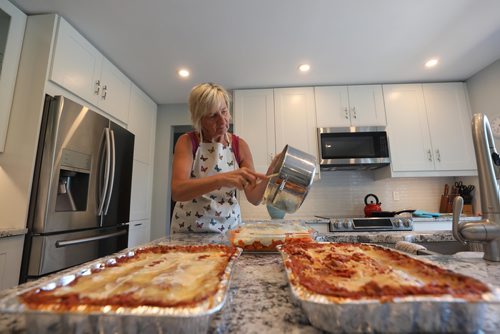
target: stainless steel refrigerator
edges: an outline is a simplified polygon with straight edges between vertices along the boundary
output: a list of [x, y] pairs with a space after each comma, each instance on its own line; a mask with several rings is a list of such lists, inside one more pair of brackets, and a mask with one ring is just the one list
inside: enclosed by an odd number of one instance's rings
[[62, 96], [46, 96], [28, 216], [28, 233], [25, 241], [20, 282], [35, 278], [119, 251], [127, 247], [134, 140], [134, 135], [122, 127], [103, 116]]

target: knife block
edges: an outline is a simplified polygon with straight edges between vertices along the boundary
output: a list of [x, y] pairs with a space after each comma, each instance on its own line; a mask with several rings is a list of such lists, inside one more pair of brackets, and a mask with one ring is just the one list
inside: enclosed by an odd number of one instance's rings
[[463, 211], [462, 209], [462, 214], [472, 216], [474, 211], [473, 212], [473, 208], [472, 204], [464, 204]]
[[442, 212], [446, 213], [452, 213], [453, 211], [453, 202], [456, 196], [458, 196], [458, 194], [452, 194], [448, 195], [442, 195], [446, 197], [446, 200], [447, 202], [445, 211]]
[[442, 213], [446, 213], [450, 211], [448, 211], [449, 201], [449, 195], [441, 195], [441, 198], [439, 212]]

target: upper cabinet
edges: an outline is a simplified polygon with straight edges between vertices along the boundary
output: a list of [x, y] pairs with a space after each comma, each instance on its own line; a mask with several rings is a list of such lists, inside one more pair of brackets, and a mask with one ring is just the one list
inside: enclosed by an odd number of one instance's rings
[[275, 154], [281, 152], [285, 145], [289, 144], [293, 147], [318, 157], [317, 149], [316, 118], [314, 104], [314, 91], [312, 87], [300, 88], [259, 89], [251, 90], [235, 90], [234, 95], [234, 123], [235, 133], [243, 138], [250, 146], [256, 170], [260, 172], [265, 173]]
[[280, 152], [288, 144], [293, 147], [312, 155], [318, 160], [317, 127], [314, 100], [314, 91], [312, 87], [301, 87], [297, 88], [284, 88], [274, 89], [275, 121], [276, 152]]
[[439, 83], [435, 84], [413, 84], [383, 85], [387, 117], [387, 128], [391, 157], [391, 168], [394, 176], [422, 176], [426, 175], [443, 176], [475, 175], [476, 170], [470, 123], [471, 117], [466, 96], [465, 86], [461, 83]]
[[5, 0], [0, 0], [0, 152], [4, 152], [5, 143], [9, 121], [17, 74], [26, 23], [26, 15], [21, 11], [9, 2]]
[[128, 108], [131, 86], [130, 80], [115, 66], [108, 60], [65, 20], [60, 17], [55, 46], [52, 67], [50, 75], [50, 80], [56, 83], [123, 122], [128, 124]]
[[255, 169], [259, 172], [265, 173], [276, 151], [274, 112], [274, 96], [273, 89], [254, 89], [252, 90], [238, 90], [234, 91], [234, 125], [235, 133], [243, 138], [249, 144], [252, 154]]
[[386, 119], [382, 89], [382, 85], [359, 85], [357, 86], [333, 86], [315, 87], [315, 98], [317, 123], [318, 127], [338, 127], [361, 126], [386, 126]]
[[471, 114], [466, 95], [466, 89], [463, 83], [455, 82], [453, 83], [435, 83], [423, 84], [423, 90], [432, 141], [433, 155], [436, 169], [443, 170], [475, 170], [477, 167], [475, 163], [475, 153], [472, 139]]

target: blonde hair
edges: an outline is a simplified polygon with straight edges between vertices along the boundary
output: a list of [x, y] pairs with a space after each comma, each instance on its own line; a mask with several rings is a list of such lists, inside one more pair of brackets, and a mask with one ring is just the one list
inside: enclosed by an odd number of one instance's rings
[[202, 83], [192, 88], [189, 98], [189, 109], [193, 126], [197, 131], [201, 133], [201, 118], [209, 114], [213, 109], [218, 107], [223, 100], [229, 110], [230, 106], [230, 97], [227, 91], [221, 86], [214, 83]]

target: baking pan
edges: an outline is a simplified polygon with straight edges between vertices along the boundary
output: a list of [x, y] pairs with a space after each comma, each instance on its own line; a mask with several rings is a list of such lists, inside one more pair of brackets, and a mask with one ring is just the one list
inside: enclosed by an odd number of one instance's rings
[[[437, 332], [474, 333], [481, 332], [488, 309], [489, 304], [494, 303], [498, 305], [500, 301], [500, 289], [484, 284], [490, 288], [491, 292], [482, 295], [481, 300], [472, 302], [450, 296], [431, 297], [425, 296], [416, 296], [400, 298], [382, 302], [375, 299], [368, 299], [358, 300], [352, 299], [339, 302], [333, 301], [326, 296], [314, 293], [297, 284], [291, 283], [292, 270], [285, 265], [292, 297], [298, 301], [312, 325], [327, 332], [359, 333], [388, 332], [394, 333]], [[289, 256], [282, 250], [283, 245], [277, 247], [281, 254], [285, 264]], [[418, 259], [426, 264], [431, 262]], [[380, 246], [371, 245], [376, 247], [385, 248]]]
[[316, 231], [308, 226], [304, 223], [297, 221], [266, 221], [262, 222], [252, 222], [242, 223], [235, 228], [227, 231], [227, 235], [228, 239], [233, 246], [241, 248], [246, 252], [269, 253], [277, 253], [276, 246], [288, 242], [313, 242], [316, 235]]
[[26, 328], [28, 333], [204, 333], [208, 331], [212, 315], [222, 308], [226, 299], [233, 267], [242, 250], [238, 248], [227, 264], [217, 292], [211, 302], [203, 302], [190, 307], [161, 307], [143, 306], [130, 308], [126, 307], [120, 307], [116, 309], [108, 309], [104, 306], [98, 311], [53, 312], [28, 309], [17, 297], [28, 291], [39, 288], [48, 290], [67, 285], [80, 275], [87, 275], [94, 269], [101, 269], [114, 264], [120, 257], [130, 257], [135, 255], [134, 250], [119, 253], [107, 258], [101, 262], [97, 262], [66, 273], [42, 284], [19, 290], [16, 294], [0, 300], [0, 312], [22, 314], [26, 321]]

